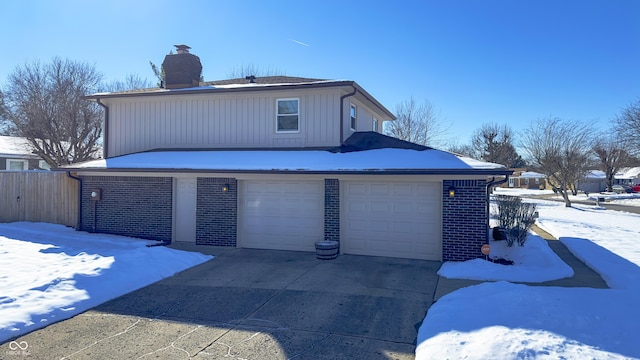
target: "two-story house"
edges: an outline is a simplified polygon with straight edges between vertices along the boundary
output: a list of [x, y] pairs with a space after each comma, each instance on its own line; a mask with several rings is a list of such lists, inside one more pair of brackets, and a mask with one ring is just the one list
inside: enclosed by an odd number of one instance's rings
[[69, 166], [63, 169], [79, 177], [82, 189], [80, 229], [160, 240], [248, 248], [314, 251], [314, 242], [324, 240], [340, 241], [340, 253], [436, 260], [465, 260], [481, 256], [480, 249], [487, 239], [489, 178], [502, 179], [510, 173], [504, 166], [476, 161], [447, 152], [402, 141], [381, 134], [384, 121], [394, 121], [394, 115], [356, 82], [348, 80], [328, 80], [288, 77], [253, 77], [200, 83], [201, 64], [198, 57], [179, 47], [177, 54], [167, 55], [163, 64], [166, 80], [163, 88], [88, 95], [105, 109], [104, 159]]

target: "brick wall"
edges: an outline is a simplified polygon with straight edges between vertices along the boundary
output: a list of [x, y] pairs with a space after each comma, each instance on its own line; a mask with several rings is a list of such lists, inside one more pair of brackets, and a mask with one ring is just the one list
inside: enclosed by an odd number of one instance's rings
[[[481, 246], [487, 242], [486, 231], [487, 231], [486, 180], [443, 180], [443, 221], [442, 230], [443, 244], [442, 248], [443, 254], [443, 261], [464, 261], [475, 258], [482, 257]], [[449, 197], [449, 189], [452, 185], [455, 189], [455, 197]]]
[[340, 202], [339, 179], [325, 179], [324, 213], [324, 241], [340, 241]]
[[[82, 190], [82, 212], [81, 231], [94, 231], [94, 215], [95, 215], [95, 232], [129, 236], [162, 241], [171, 241], [172, 233], [172, 178], [147, 177], [97, 176], [82, 176], [83, 183]], [[92, 190], [97, 188], [102, 190], [102, 200], [93, 201], [89, 198]]]
[[[237, 243], [237, 180], [232, 178], [197, 178], [197, 185], [196, 235], [196, 244], [201, 245], [206, 245], [229, 246], [235, 247]], [[228, 185], [227, 191], [223, 191], [223, 187]]]

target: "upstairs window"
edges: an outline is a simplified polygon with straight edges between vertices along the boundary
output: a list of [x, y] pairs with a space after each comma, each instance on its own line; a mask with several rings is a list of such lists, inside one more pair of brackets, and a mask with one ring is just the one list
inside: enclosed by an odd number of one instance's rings
[[356, 105], [351, 104], [350, 109], [350, 126], [351, 130], [356, 131], [356, 127], [357, 111]]
[[372, 130], [375, 132], [379, 131], [378, 130], [378, 123], [376, 119], [374, 117], [372, 125]]
[[299, 99], [277, 99], [277, 111], [276, 132], [299, 132]]

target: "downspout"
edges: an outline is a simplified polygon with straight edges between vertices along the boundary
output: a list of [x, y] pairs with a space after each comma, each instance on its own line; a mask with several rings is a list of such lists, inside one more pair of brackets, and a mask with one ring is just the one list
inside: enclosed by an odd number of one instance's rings
[[344, 140], [344, 108], [343, 103], [345, 98], [350, 97], [356, 94], [357, 90], [355, 86], [351, 85], [353, 89], [353, 92], [341, 96], [340, 101], [340, 106], [341, 104], [340, 111], [340, 145], [342, 145]]
[[78, 232], [81, 228], [81, 226], [82, 216], [81, 218], [82, 210], [82, 179], [79, 177], [73, 176], [70, 171], [67, 171], [66, 173], [68, 177], [77, 181], [78, 183], [78, 208], [77, 219], [76, 228], [75, 228]]
[[101, 102], [99, 98], [96, 99], [97, 104], [104, 108], [105, 112], [104, 122], [103, 137], [103, 157], [105, 160], [108, 156], [108, 149], [109, 117], [109, 107]]
[[509, 175], [505, 175], [505, 178], [500, 180], [495, 181], [495, 176], [491, 178], [493, 179], [487, 183], [486, 188], [486, 205], [487, 215], [486, 232], [486, 236], [487, 242], [490, 237], [490, 223], [489, 225], [490, 217], [490, 191], [491, 187], [507, 182], [509, 178]]

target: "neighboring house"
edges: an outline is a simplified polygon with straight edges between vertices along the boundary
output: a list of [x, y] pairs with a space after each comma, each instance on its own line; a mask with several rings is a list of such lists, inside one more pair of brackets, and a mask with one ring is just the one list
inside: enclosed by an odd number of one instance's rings
[[583, 179], [576, 184], [577, 190], [582, 191], [588, 193], [596, 193], [601, 192], [606, 190], [606, 175], [603, 171], [597, 170], [589, 170]]
[[634, 167], [630, 168], [624, 168], [617, 172], [614, 176], [615, 181], [614, 184], [630, 185], [631, 186], [640, 184], [640, 167]]
[[500, 186], [503, 187], [514, 188], [535, 189], [546, 189], [546, 176], [543, 174], [531, 171], [527, 171], [524, 169], [513, 169], [514, 171], [513, 175], [509, 177], [508, 181]]
[[395, 120], [394, 115], [354, 81], [277, 77], [263, 77], [198, 83], [200, 59], [179, 47], [177, 54], [165, 57], [166, 87], [128, 92], [94, 94], [86, 97], [105, 107], [104, 159], [63, 167], [81, 179], [82, 192], [79, 228], [83, 230], [126, 235], [163, 241], [191, 242], [195, 244], [283, 250], [314, 251], [315, 241], [339, 240], [341, 253], [434, 260], [465, 260], [482, 256], [481, 247], [487, 240], [489, 179], [499, 181], [512, 172], [501, 165], [482, 162], [382, 135], [382, 122]]
[[41, 169], [48, 170], [49, 166], [46, 162], [33, 153], [32, 147], [26, 138], [20, 137], [4, 136], [0, 136], [0, 170], [36, 170]]

